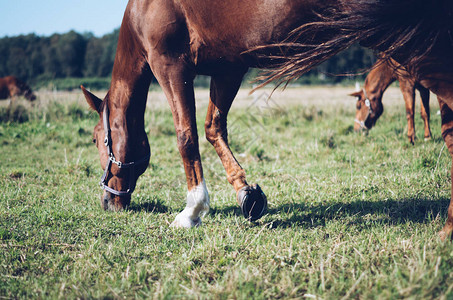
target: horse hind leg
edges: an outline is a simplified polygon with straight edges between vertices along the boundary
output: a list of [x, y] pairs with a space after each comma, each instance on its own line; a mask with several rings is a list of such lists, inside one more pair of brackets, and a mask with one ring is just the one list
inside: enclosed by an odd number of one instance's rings
[[420, 86], [418, 89], [420, 93], [421, 99], [421, 118], [423, 119], [424, 123], [424, 140], [426, 141], [431, 139], [432, 135], [431, 136], [430, 123], [430, 108], [429, 106], [430, 94], [429, 90], [425, 88]]
[[227, 115], [234, 99], [241, 84], [245, 70], [241, 72], [225, 75], [221, 75], [213, 76], [211, 80], [210, 94], [210, 98], [205, 125], [206, 138], [214, 147], [226, 171], [228, 181], [234, 188], [237, 194], [237, 200], [244, 216], [251, 221], [261, 218], [267, 209], [267, 200], [265, 195], [257, 184], [251, 186], [247, 184], [244, 171], [235, 158], [228, 144], [227, 121]]
[[[442, 124], [441, 129], [443, 138], [452, 157], [453, 158], [453, 111], [449, 108], [445, 102], [438, 97], [438, 99], [440, 106]], [[439, 233], [440, 238], [444, 241], [447, 237], [451, 237], [453, 230], [453, 184], [452, 189], [451, 200], [448, 209], [447, 216], [447, 220], [445, 225]], [[453, 179], [453, 159], [452, 161], [452, 166], [451, 173]]]
[[177, 143], [183, 161], [186, 177], [188, 189], [186, 204], [184, 210], [177, 215], [171, 226], [188, 228], [201, 225], [201, 218], [209, 209], [209, 196], [203, 176], [203, 172], [199, 150], [195, 111], [195, 100], [193, 86], [194, 75], [186, 65], [176, 58], [156, 55], [151, 61], [151, 66], [153, 73], [164, 91], [171, 108], [177, 137]]

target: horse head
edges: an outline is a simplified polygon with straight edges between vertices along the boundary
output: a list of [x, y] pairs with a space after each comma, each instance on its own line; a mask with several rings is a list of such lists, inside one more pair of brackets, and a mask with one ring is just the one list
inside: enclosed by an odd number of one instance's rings
[[101, 166], [104, 171], [100, 184], [104, 190], [101, 200], [101, 204], [104, 210], [110, 210], [117, 211], [126, 208], [130, 203], [131, 199], [131, 195], [135, 188], [138, 177], [145, 171], [148, 165], [150, 156], [150, 149], [143, 123], [132, 115], [128, 118], [125, 117], [128, 112], [132, 114], [134, 110], [123, 109], [119, 106], [113, 105], [109, 105], [109, 92], [103, 101], [88, 91], [82, 86], [82, 90], [89, 106], [99, 114], [100, 119], [93, 132], [93, 141], [96, 145], [99, 151]]
[[13, 89], [13, 90], [17, 96], [22, 95], [27, 99], [27, 100], [32, 101], [36, 100], [36, 96], [28, 85], [24, 82], [16, 78], [15, 77], [12, 84], [16, 86]]
[[24, 96], [27, 100], [32, 101], [36, 100], [36, 96], [29, 87], [28, 89], [26, 89], [23, 93]]
[[357, 97], [356, 110], [356, 114], [354, 128], [355, 131], [368, 130], [372, 128], [375, 124], [377, 120], [381, 115], [383, 111], [382, 98], [377, 96], [371, 95], [367, 95], [363, 88], [362, 90], [349, 94], [350, 96]]

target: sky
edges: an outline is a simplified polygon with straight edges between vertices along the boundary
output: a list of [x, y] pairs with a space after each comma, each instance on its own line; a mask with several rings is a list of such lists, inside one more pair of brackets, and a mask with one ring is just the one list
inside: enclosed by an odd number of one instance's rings
[[79, 33], [90, 32], [99, 37], [110, 32], [121, 26], [122, 17], [128, 1], [126, 0], [0, 0], [0, 37], [11, 36], [34, 33], [41, 36], [49, 36], [55, 33], [65, 33], [73, 29]]

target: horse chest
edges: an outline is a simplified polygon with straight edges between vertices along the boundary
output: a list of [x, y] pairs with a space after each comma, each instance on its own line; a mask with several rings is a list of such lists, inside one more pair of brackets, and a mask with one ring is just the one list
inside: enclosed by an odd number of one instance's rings
[[8, 85], [0, 84], [0, 99], [5, 99], [9, 98], [10, 94], [9, 96], [9, 90], [7, 86]]

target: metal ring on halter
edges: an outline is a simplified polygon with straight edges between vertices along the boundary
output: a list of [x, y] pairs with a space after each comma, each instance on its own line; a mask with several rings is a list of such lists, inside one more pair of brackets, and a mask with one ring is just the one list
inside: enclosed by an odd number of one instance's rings
[[[101, 178], [100, 185], [106, 191], [118, 196], [124, 196], [131, 195], [135, 189], [136, 183], [134, 180], [135, 166], [138, 165], [149, 162], [150, 157], [150, 153], [141, 159], [137, 161], [133, 162], [124, 163], [120, 161], [116, 160], [112, 150], [112, 142], [110, 133], [111, 133], [109, 122], [109, 112], [107, 103], [105, 103], [103, 115], [103, 123], [104, 127], [105, 135], [104, 143], [107, 149], [108, 157], [108, 162], [104, 170], [104, 172]], [[111, 168], [112, 163], [117, 165], [118, 168], [123, 169], [130, 168], [129, 183], [129, 188], [125, 191], [119, 191], [109, 187], [107, 184], [108, 182], [107, 178]]]

